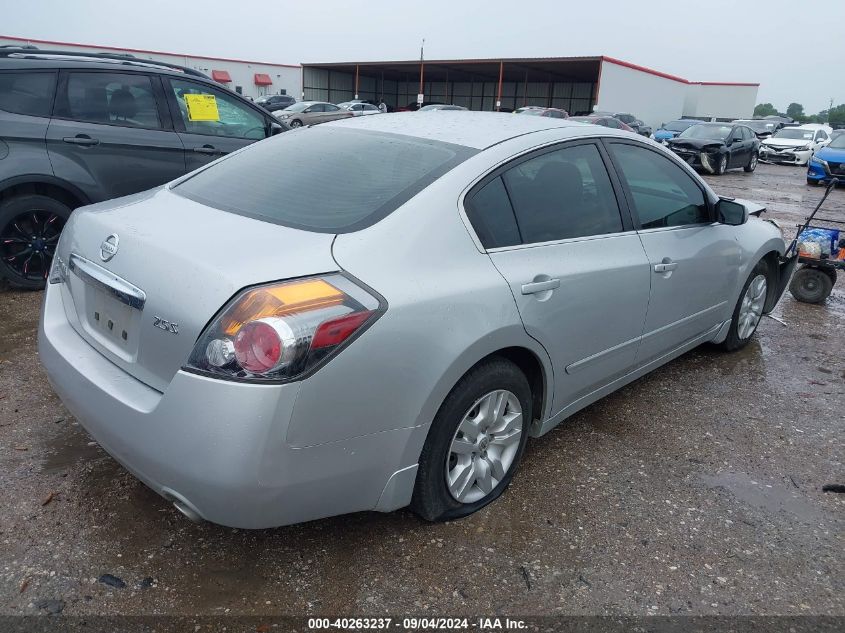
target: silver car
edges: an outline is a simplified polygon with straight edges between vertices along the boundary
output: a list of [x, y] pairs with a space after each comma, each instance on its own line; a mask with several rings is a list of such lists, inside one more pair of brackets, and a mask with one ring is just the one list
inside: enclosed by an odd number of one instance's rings
[[749, 342], [762, 316], [774, 307], [791, 272], [783, 257], [785, 245], [776, 226], [749, 214], [750, 205], [718, 197], [691, 169], [655, 142], [615, 130], [541, 117], [503, 117], [497, 113], [443, 112], [436, 117], [376, 116], [296, 130], [231, 154], [164, 187], [75, 211], [62, 234], [45, 297], [39, 332], [39, 354], [55, 389], [74, 416], [114, 458], [189, 517], [257, 529], [363, 510], [391, 511], [408, 505], [428, 520], [454, 519], [472, 513], [497, 498], [513, 478], [529, 436], [540, 437], [576, 411], [706, 341], [734, 351]]

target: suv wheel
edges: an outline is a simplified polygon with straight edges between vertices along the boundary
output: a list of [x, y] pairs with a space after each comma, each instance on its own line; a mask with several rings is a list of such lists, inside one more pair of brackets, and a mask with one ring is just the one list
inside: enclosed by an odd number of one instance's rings
[[68, 206], [50, 197], [34, 194], [14, 196], [0, 203], [0, 277], [6, 278], [13, 286], [26, 289], [40, 289], [45, 285], [60, 234], [72, 210]]

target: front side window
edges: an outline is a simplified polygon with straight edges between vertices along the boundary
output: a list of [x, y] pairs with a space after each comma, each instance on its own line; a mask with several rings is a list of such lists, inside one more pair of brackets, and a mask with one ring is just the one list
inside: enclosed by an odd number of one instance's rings
[[78, 121], [107, 124], [130, 127], [157, 129], [161, 127], [159, 115], [150, 77], [145, 75], [125, 73], [73, 72], [68, 75], [67, 84], [67, 99], [59, 115]]
[[820, 130], [819, 130], [817, 134], [816, 140], [818, 141], [822, 141], [828, 139], [827, 135], [824, 131]]
[[633, 145], [611, 142], [610, 147], [621, 177], [627, 186], [632, 198], [631, 202], [638, 216], [642, 229], [677, 226], [705, 223], [710, 221], [708, 209], [703, 192], [688, 174], [671, 160], [649, 149]]
[[503, 174], [503, 180], [510, 198], [522, 238], [524, 243], [534, 243], [620, 232], [623, 228], [619, 207], [605, 167], [597, 147], [592, 144], [582, 144], [548, 152], [520, 163]]
[[0, 110], [31, 116], [45, 117], [50, 116], [56, 81], [56, 73], [48, 72], [2, 72], [0, 76]]
[[268, 136], [264, 117], [245, 104], [241, 103], [233, 96], [222, 91], [202, 84], [176, 79], [169, 79], [186, 132], [197, 134], [259, 140]]

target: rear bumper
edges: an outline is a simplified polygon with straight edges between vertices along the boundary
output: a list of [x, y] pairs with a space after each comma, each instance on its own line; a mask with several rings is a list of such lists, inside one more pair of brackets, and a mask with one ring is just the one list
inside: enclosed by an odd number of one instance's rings
[[333, 515], [369, 509], [393, 510], [409, 503], [413, 482], [413, 465], [402, 464], [402, 456], [410, 437], [420, 429], [400, 429], [302, 448], [291, 448], [285, 440], [301, 383], [268, 386], [216, 380], [179, 371], [162, 394], [122, 371], [86, 343], [67, 322], [57, 286], [47, 286], [39, 331], [39, 355], [53, 387], [69, 410], [109, 454], [156, 492], [172, 501], [178, 500], [201, 518], [231, 527], [260, 528], [290, 524]]

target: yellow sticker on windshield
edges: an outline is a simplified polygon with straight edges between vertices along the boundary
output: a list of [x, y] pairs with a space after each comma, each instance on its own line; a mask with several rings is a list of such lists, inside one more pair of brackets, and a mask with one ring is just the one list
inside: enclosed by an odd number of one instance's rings
[[215, 96], [210, 94], [194, 94], [187, 93], [183, 95], [187, 108], [189, 121], [219, 121], [220, 117]]

